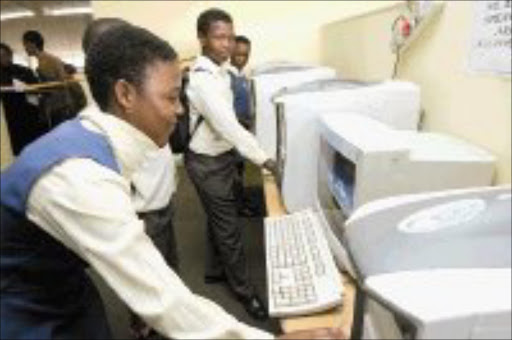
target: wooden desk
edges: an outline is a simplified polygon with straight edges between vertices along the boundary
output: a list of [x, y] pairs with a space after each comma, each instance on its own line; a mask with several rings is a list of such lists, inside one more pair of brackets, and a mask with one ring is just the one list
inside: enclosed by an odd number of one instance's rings
[[[341, 327], [345, 334], [350, 337], [353, 315], [353, 310], [355, 294], [355, 287], [348, 275], [341, 273], [344, 288], [343, 295], [343, 301], [342, 305], [330, 310], [305, 316], [284, 318], [280, 319], [280, 324], [284, 333], [288, 333], [294, 331], [306, 329], [325, 327]], [[263, 170], [263, 182], [266, 207], [268, 216], [277, 216], [286, 214], [286, 210], [282, 202], [281, 197], [273, 176]]]
[[24, 92], [28, 93], [33, 92], [40, 92], [48, 90], [54, 90], [55, 88], [62, 87], [70, 83], [80, 82], [80, 79], [70, 79], [72, 80], [60, 81], [45, 82], [33, 84], [26, 84], [22, 91], [14, 86], [0, 86], [0, 93], [19, 92]]

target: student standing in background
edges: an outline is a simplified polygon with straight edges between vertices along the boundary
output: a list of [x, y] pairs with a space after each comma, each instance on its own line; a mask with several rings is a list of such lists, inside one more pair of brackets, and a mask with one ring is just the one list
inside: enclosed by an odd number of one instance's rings
[[[23, 44], [28, 55], [36, 57], [38, 61], [38, 66], [36, 70], [40, 80], [43, 82], [65, 82], [67, 77], [62, 60], [44, 50], [44, 46], [45, 42], [43, 36], [38, 31], [30, 30], [23, 33]], [[72, 109], [73, 105], [70, 93], [66, 84], [62, 84], [46, 91], [42, 98], [42, 108], [49, 120], [50, 128], [54, 127], [66, 120], [72, 118]]]
[[250, 101], [249, 82], [244, 71], [244, 69], [248, 62], [251, 49], [251, 42], [247, 37], [240, 35], [235, 37], [235, 44], [231, 56], [231, 65], [233, 66], [230, 70], [230, 74], [232, 78], [232, 86], [234, 93], [234, 102], [235, 110], [238, 120], [246, 129], [251, 130], [251, 116]]
[[246, 261], [237, 209], [237, 199], [235, 191], [237, 152], [262, 167], [275, 172], [275, 162], [268, 157], [258, 144], [254, 136], [238, 123], [233, 104], [233, 96], [228, 68], [234, 41], [233, 24], [230, 15], [220, 9], [211, 9], [200, 13], [197, 22], [197, 32], [202, 52], [191, 67], [187, 92], [190, 107], [191, 123], [193, 134], [188, 150], [185, 154], [185, 165], [189, 175], [198, 193], [207, 216], [207, 233], [205, 283], [213, 283], [227, 280], [231, 289], [244, 306], [249, 315], [257, 319], [267, 319], [267, 311], [250, 280]]
[[[173, 222], [174, 208], [175, 204], [173, 199], [177, 186], [177, 177], [175, 161], [170, 146], [166, 145], [149, 153], [141, 167], [135, 171], [131, 179], [131, 195], [138, 217], [144, 221], [144, 229], [169, 266], [177, 273], [179, 273], [179, 263]], [[82, 47], [85, 55], [93, 43], [105, 32], [113, 28], [131, 24], [118, 18], [100, 18], [91, 22], [87, 27], [82, 40]], [[152, 330], [137, 314], [130, 312], [130, 328], [134, 336], [141, 339], [149, 336]]]
[[[30, 103], [26, 96], [31, 96], [21, 87], [19, 92], [15, 91], [5, 92], [1, 92], [1, 101], [4, 108], [5, 117], [9, 133], [12, 151], [15, 156], [19, 154], [23, 148], [45, 132], [40, 121], [38, 102]], [[7, 45], [1, 42], [0, 47], [0, 82], [2, 87], [9, 87], [24, 86], [24, 84], [33, 84], [39, 82], [32, 70], [24, 66], [13, 63], [13, 54], [12, 49]]]
[[[230, 61], [232, 66], [229, 70], [234, 99], [234, 107], [239, 123], [249, 131], [251, 130], [252, 122], [250, 103], [250, 99], [249, 82], [244, 72], [244, 69], [248, 62], [251, 48], [251, 42], [247, 37], [240, 35], [235, 37], [235, 42]], [[251, 217], [256, 215], [254, 210], [250, 208], [249, 200], [245, 193], [244, 184], [245, 160], [240, 154], [237, 158], [237, 165], [238, 175], [235, 184], [235, 189], [238, 205], [238, 212], [240, 216]]]

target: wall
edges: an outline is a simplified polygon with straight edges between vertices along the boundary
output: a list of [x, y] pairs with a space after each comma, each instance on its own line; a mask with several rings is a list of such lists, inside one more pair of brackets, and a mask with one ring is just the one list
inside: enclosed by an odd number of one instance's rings
[[391, 24], [395, 18], [406, 8], [404, 4], [398, 4], [394, 6], [358, 16], [330, 23], [321, 28], [321, 33], [322, 50], [320, 59], [322, 64], [335, 66], [344, 78], [371, 81], [377, 81], [392, 77], [395, 60], [395, 56], [390, 52]]
[[304, 2], [278, 1], [175, 1], [168, 2], [154, 1], [125, 1], [97, 2], [92, 1], [92, 5], [95, 17], [103, 17], [116, 16], [147, 28], [170, 42], [179, 52], [182, 57], [189, 57], [197, 54], [199, 50], [196, 35], [196, 20], [199, 13], [206, 8], [217, 7], [225, 9], [232, 15], [235, 22], [236, 33], [246, 35], [253, 41], [253, 52], [251, 58], [251, 64], [276, 59], [286, 59], [307, 62], [318, 62], [321, 54], [321, 43], [320, 28], [326, 23], [392, 5], [398, 1], [308, 1]]
[[[477, 75], [468, 73], [465, 67], [467, 58], [473, 12], [472, 1], [446, 1], [443, 13], [410, 47], [402, 56], [398, 68], [398, 78], [410, 80], [421, 86], [422, 103], [425, 113], [423, 128], [430, 131], [438, 131], [454, 135], [469, 141], [490, 151], [497, 157], [497, 170], [495, 180], [498, 184], [511, 182], [511, 79], [486, 75]], [[377, 80], [391, 77], [395, 59], [389, 48], [391, 23], [400, 10], [404, 10], [404, 6], [389, 9], [357, 18], [340, 21], [326, 25], [322, 29], [323, 52], [321, 58], [323, 63], [336, 67], [341, 73], [350, 78], [369, 80]]]

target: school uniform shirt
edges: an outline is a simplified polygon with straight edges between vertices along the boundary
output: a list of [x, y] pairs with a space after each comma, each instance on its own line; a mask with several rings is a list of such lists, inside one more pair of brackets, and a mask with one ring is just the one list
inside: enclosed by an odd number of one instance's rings
[[[135, 171], [132, 177], [132, 183], [133, 187], [132, 194], [132, 201], [137, 212], [148, 212], [162, 209], [168, 205], [177, 187], [177, 179], [175, 160], [169, 145], [164, 147], [154, 150], [148, 152], [146, 159], [137, 171]], [[100, 115], [104, 115], [95, 103], [91, 103], [79, 113], [80, 117], [85, 117], [96, 114]]]
[[248, 79], [250, 78], [252, 73], [250, 65], [246, 65], [242, 70], [240, 70], [236, 67], [231, 64], [228, 66], [230, 71], [231, 71], [236, 75]]
[[157, 145], [144, 134], [126, 122], [111, 115], [96, 112], [90, 107], [81, 113], [82, 124], [87, 128], [104, 135], [109, 140], [122, 175], [89, 159], [69, 159], [55, 166], [38, 180], [33, 187], [27, 201], [27, 217], [93, 266], [96, 270], [126, 303], [134, 311], [140, 315], [157, 331], [170, 338], [272, 338], [272, 335], [241, 323], [227, 313], [214, 302], [192, 293], [166, 264], [163, 258], [145, 233], [143, 222], [137, 217], [130, 195], [130, 181], [134, 173], [146, 159], [147, 154], [158, 150]]
[[132, 196], [135, 208], [137, 212], [148, 212], [162, 209], [168, 205], [174, 192], [176, 191], [177, 182], [175, 162], [170, 146], [167, 145], [162, 148], [148, 153], [146, 161], [142, 165], [139, 170], [136, 171], [132, 177], [132, 182], [134, 187], [134, 191]]
[[241, 77], [248, 78], [248, 74], [249, 72], [244, 71], [245, 69], [244, 70], [240, 70], [236, 67], [231, 64], [230, 63], [227, 67], [228, 71], [239, 77]]
[[242, 126], [237, 120], [233, 105], [233, 94], [231, 88], [231, 82], [229, 74], [229, 63], [218, 65], [205, 56], [199, 56], [192, 66], [189, 75], [190, 80], [186, 90], [189, 100], [191, 119], [191, 126], [195, 128], [198, 117], [202, 115], [204, 119], [195, 132], [189, 146], [193, 152], [211, 156], [216, 156], [236, 148], [243, 157], [250, 160], [257, 165], [261, 165], [269, 158], [259, 145], [255, 137]]

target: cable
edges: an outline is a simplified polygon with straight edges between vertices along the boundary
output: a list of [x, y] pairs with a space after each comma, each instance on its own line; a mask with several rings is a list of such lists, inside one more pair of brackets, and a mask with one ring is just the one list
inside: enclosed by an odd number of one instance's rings
[[396, 52], [396, 57], [393, 69], [392, 79], [395, 79], [397, 75], [398, 66], [400, 59], [400, 47], [397, 47]]
[[[392, 79], [396, 78], [398, 67], [398, 66], [400, 59], [400, 44], [396, 41], [393, 45], [394, 51], [395, 49], [396, 57], [395, 62], [393, 68]], [[397, 32], [395, 32], [397, 24], [401, 21], [408, 21], [407, 17], [403, 15], [399, 15], [393, 22], [391, 26], [392, 37], [393, 41]]]

